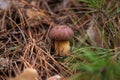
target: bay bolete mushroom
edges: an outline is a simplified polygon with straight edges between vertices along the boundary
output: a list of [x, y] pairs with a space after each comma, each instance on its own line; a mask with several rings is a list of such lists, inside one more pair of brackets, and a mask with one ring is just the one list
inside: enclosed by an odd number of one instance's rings
[[49, 35], [50, 38], [54, 40], [54, 45], [56, 54], [61, 56], [65, 56], [69, 55], [70, 45], [69, 39], [70, 40], [72, 37], [73, 39], [74, 34], [73, 30], [69, 27], [66, 25], [58, 25], [54, 27], [53, 27], [50, 32]]

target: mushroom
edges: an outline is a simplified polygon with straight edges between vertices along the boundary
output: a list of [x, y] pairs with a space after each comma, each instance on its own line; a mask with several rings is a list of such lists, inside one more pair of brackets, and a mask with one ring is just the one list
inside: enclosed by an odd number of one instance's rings
[[20, 75], [18, 75], [14, 78], [10, 78], [7, 80], [36, 80], [38, 76], [37, 70], [35, 69], [30, 68], [26, 68]]
[[69, 55], [70, 45], [69, 39], [70, 40], [72, 37], [73, 39], [74, 34], [73, 30], [69, 27], [66, 25], [58, 25], [54, 27], [53, 27], [50, 32], [49, 35], [50, 39], [53, 39], [54, 41], [54, 45], [56, 54], [61, 56], [65, 56]]

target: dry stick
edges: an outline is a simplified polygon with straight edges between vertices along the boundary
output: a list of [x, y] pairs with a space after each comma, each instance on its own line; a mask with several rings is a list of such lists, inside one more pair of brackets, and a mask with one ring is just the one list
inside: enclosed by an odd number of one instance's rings
[[6, 77], [7, 77], [6, 73], [2, 70], [0, 70], [4, 75]]
[[35, 39], [33, 39], [32, 34], [30, 31], [30, 28], [28, 32], [29, 32], [29, 34], [31, 43], [31, 47], [30, 54], [31, 52], [30, 59], [32, 57], [34, 46], [35, 48], [36, 42], [35, 44]]
[[10, 40], [9, 38], [8, 41], [1, 46], [0, 49], [1, 49], [7, 45], [5, 44], [8, 44]]
[[14, 35], [12, 35], [14, 39], [16, 39], [18, 43], [19, 44], [23, 45], [21, 41], [20, 43], [20, 40]]
[[[42, 59], [40, 61], [44, 61], [44, 63], [51, 67], [51, 68], [54, 69], [55, 71], [58, 72], [58, 70], [54, 68], [50, 63], [47, 62], [45, 59], [45, 57], [42, 56], [40, 56], [40, 58], [39, 59]], [[44, 53], [43, 50], [39, 48], [39, 49], [38, 51], [37, 54], [39, 54], [39, 55], [44, 55]], [[43, 66], [44, 68], [47, 69], [45, 68], [46, 66]], [[43, 65], [43, 64], [40, 64]], [[42, 53], [40, 54], [40, 53]], [[43, 63], [41, 62], [41, 63]]]
[[13, 65], [11, 66], [15, 74], [17, 74], [17, 73], [14, 66]]
[[25, 58], [21, 56], [21, 60], [23, 61], [25, 66], [28, 67], [32, 68], [32, 66], [24, 59]]
[[5, 19], [7, 12], [7, 10], [5, 10], [2, 20], [2, 24], [1, 29], [3, 32], [5, 29]]
[[17, 26], [21, 33], [25, 42], [26, 45], [27, 43], [27, 41], [23, 32], [20, 28], [16, 23], [17, 22], [13, 21], [10, 17], [7, 18], [10, 20]]
[[28, 44], [27, 46], [26, 44], [25, 52], [24, 50], [23, 57], [25, 57], [27, 53], [30, 49], [30, 44]]
[[17, 70], [16, 71], [18, 70], [19, 75], [20, 73], [20, 71], [16, 62], [15, 61], [15, 66], [13, 67], [17, 66], [16, 67]]
[[[66, 67], [63, 65], [57, 62], [51, 55], [45, 52], [45, 51], [40, 48], [37, 45], [36, 48], [37, 48], [46, 54], [46, 55], [49, 56], [49, 58], [57, 65], [57, 67], [59, 67], [59, 69], [61, 69], [62, 72], [63, 70], [68, 73], [69, 75], [71, 75], [70, 71], [67, 70], [64, 68], [62, 66]], [[52, 68], [58, 72], [58, 70], [56, 70], [55, 68], [48, 63], [49, 66], [51, 66], [51, 68]], [[62, 65], [62, 66], [61, 65]], [[61, 69], [62, 68], [62, 69]]]
[[[46, 71], [50, 71], [48, 67], [51, 66], [53, 66], [47, 62], [45, 58], [45, 55], [43, 54], [44, 57], [42, 57], [44, 61], [45, 65], [45, 69]], [[45, 72], [49, 75], [50, 75], [49, 72]]]
[[33, 62], [32, 67], [36, 67], [35, 66], [37, 62], [37, 58], [36, 56]]
[[24, 17], [22, 13], [20, 8], [15, 9], [19, 11], [18, 12], [20, 16], [21, 21], [24, 21]]
[[52, 23], [51, 23], [47, 33], [46, 34], [45, 42], [46, 42], [50, 31], [53, 25], [54, 26], [56, 24]]
[[[41, 67], [46, 71], [44, 72], [48, 74], [50, 72], [46, 72], [49, 70], [45, 67], [47, 66], [46, 62], [47, 61], [42, 59], [45, 57], [41, 56], [40, 57], [40, 58], [42, 62], [41, 63]], [[43, 63], [44, 61], [44, 65]]]
[[33, 54], [33, 50], [35, 46], [35, 45], [34, 41], [31, 46], [30, 55], [29, 57], [31, 58]]
[[[47, 54], [48, 58], [49, 56], [51, 60], [51, 58], [50, 55], [43, 50], [37, 46], [36, 47], [38, 50], [38, 54], [41, 55], [39, 51], [44, 52], [42, 53]], [[41, 59], [42, 59], [52, 68], [56, 71], [58, 72], [58, 70], [57, 70], [50, 64], [46, 61], [45, 60], [42, 56]]]
[[48, 4], [46, 1], [42, 0], [42, 1], [48, 10], [51, 15], [53, 14], [53, 13]]
[[[10, 72], [9, 76], [11, 77], [12, 75], [12, 71], [13, 71], [16, 73], [12, 64], [13, 60], [15, 54], [13, 54], [10, 61], [10, 65], [9, 74]], [[12, 70], [12, 69], [13, 69], [14, 70]]]

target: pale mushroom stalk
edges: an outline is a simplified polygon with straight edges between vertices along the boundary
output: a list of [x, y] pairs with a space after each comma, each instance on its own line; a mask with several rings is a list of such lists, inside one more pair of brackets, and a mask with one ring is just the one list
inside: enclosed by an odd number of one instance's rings
[[54, 42], [55, 46], [56, 54], [58, 55], [65, 56], [69, 55], [70, 47], [70, 42], [68, 41], [56, 41]]

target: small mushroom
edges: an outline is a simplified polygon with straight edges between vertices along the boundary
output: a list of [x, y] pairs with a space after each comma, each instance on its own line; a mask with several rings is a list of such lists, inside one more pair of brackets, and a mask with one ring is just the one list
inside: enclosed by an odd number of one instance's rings
[[73, 30], [69, 27], [66, 25], [58, 25], [54, 27], [53, 27], [50, 32], [49, 35], [50, 39], [53, 39], [54, 40], [54, 44], [55, 50], [57, 55], [64, 56], [65, 56], [69, 55], [70, 45], [69, 39], [70, 40], [72, 37], [73, 39], [74, 34]]
[[11, 78], [11, 77], [7, 80], [36, 80], [38, 76], [37, 70], [35, 69], [30, 68], [26, 68], [19, 76], [18, 74], [15, 78]]

